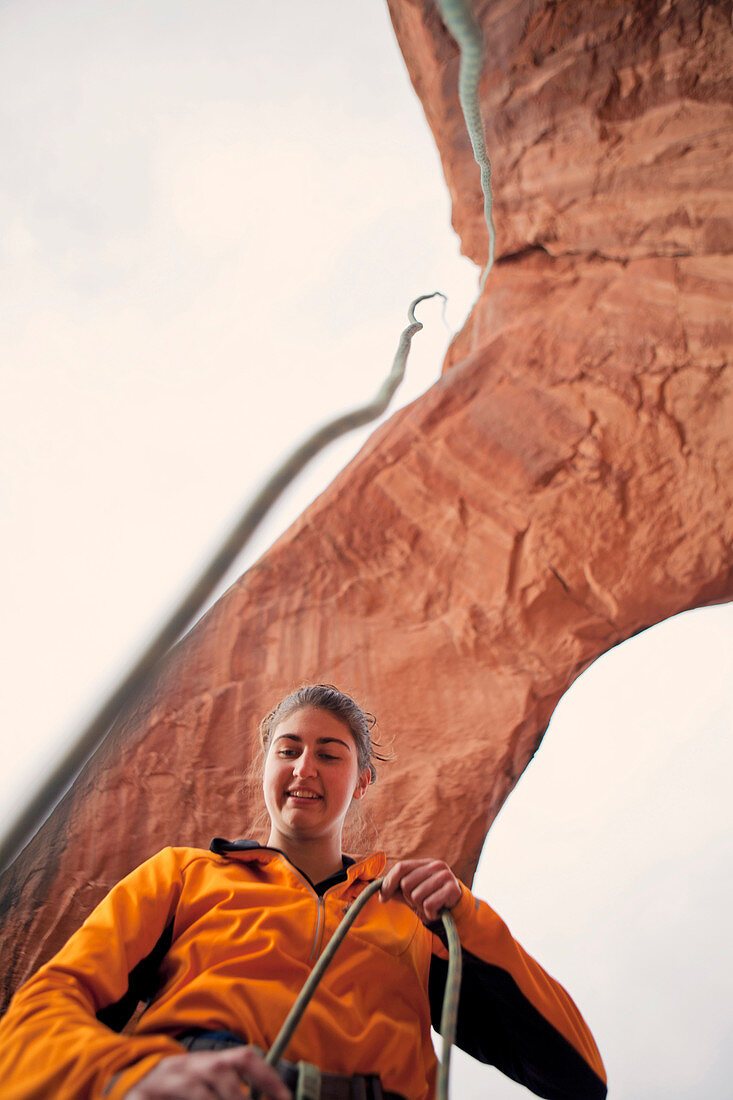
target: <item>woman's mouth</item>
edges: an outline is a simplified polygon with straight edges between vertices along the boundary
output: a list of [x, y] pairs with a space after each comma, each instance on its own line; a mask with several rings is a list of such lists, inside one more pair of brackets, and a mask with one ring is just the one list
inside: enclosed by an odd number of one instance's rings
[[314, 801], [321, 800], [323, 797], [316, 792], [308, 790], [295, 788], [297, 789], [286, 791], [286, 796], [293, 801]]

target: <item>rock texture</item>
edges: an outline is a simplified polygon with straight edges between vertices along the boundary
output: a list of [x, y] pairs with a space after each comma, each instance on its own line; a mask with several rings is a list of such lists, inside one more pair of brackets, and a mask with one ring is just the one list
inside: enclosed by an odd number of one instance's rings
[[[541, 244], [551, 255], [596, 254], [624, 261], [649, 256], [729, 254], [733, 245], [733, 196], [730, 189], [731, 3], [696, 0], [611, 0], [590, 4], [582, 0], [474, 0], [473, 6], [482, 25], [487, 59], [480, 87], [487, 143], [493, 166], [500, 256]], [[455, 94], [459, 58], [456, 45], [445, 33], [434, 5], [420, 0], [388, 0], [394, 26], [414, 84], [436, 138], [453, 201], [453, 222], [465, 253], [477, 262], [485, 262], [487, 246], [479, 181]]]
[[[244, 835], [258, 811], [255, 781], [247, 781], [259, 715], [294, 682], [325, 678], [355, 693], [375, 711], [398, 756], [371, 793], [372, 815], [389, 855], [438, 853], [470, 881], [488, 828], [540, 742], [553, 708], [572, 680], [602, 652], [641, 629], [684, 609], [729, 599], [733, 590], [733, 381], [730, 366], [733, 284], [730, 206], [732, 142], [730, 4], [509, 0], [476, 4], [489, 52], [481, 94], [495, 174], [498, 260], [487, 289], [450, 350], [444, 375], [431, 390], [377, 431], [363, 451], [255, 568], [238, 581], [173, 652], [155, 687], [118, 723], [112, 736], [1, 884], [6, 993], [55, 949], [114, 880], [166, 842], [205, 845], [212, 834]], [[478, 180], [457, 104], [457, 52], [430, 0], [389, 0], [396, 32], [440, 149], [463, 249], [480, 264], [487, 253]]]

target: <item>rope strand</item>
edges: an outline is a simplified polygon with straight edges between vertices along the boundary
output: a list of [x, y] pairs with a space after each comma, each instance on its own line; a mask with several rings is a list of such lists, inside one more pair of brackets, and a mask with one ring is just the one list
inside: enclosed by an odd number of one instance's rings
[[424, 327], [415, 317], [415, 309], [420, 302], [443, 294], [437, 291], [417, 297], [410, 305], [408, 312], [409, 325], [402, 331], [390, 373], [373, 400], [328, 422], [312, 434], [287, 457], [259, 490], [212, 558], [169, 617], [86, 726], [63, 758], [17, 816], [0, 841], [0, 873], [10, 865], [76, 779], [86, 763], [102, 744], [121, 711], [137, 698], [153, 677], [167, 653], [201, 612], [218, 584], [247, 544], [267, 513], [295, 478], [313, 458], [329, 444], [349, 432], [375, 420], [385, 411], [403, 378], [413, 336]]
[[[321, 980], [351, 926], [367, 902], [381, 887], [383, 879], [378, 877], [368, 885], [349, 908], [303, 986], [266, 1056], [266, 1062], [275, 1068], [284, 1054], [293, 1034]], [[451, 1050], [455, 1040], [461, 981], [461, 947], [455, 924], [448, 910], [442, 910], [441, 917], [448, 940], [449, 962], [441, 1016], [441, 1034], [443, 1038], [443, 1051], [438, 1075], [437, 1100], [448, 1100], [449, 1072]]]
[[479, 25], [465, 0], [436, 0], [445, 25], [459, 46], [460, 52], [459, 83], [459, 98], [475, 160], [480, 168], [481, 186], [484, 198], [484, 216], [489, 235], [488, 260], [481, 279], [480, 288], [482, 293], [494, 262], [495, 246], [495, 228], [493, 218], [492, 169], [485, 142], [485, 132], [480, 106], [478, 90], [484, 57], [483, 39]]

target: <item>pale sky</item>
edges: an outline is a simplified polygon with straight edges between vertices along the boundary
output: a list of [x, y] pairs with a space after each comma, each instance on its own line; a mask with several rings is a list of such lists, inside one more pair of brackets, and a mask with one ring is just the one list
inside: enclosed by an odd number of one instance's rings
[[[27, 0], [0, 6], [3, 162], [0, 166], [0, 274], [2, 297], [0, 392], [3, 533], [2, 825], [162, 616], [278, 457], [319, 421], [371, 396], [388, 370], [411, 298], [438, 288], [449, 294], [448, 323], [458, 329], [476, 293], [478, 273], [459, 253], [439, 161], [380, 1], [132, 0]], [[681, 1100], [727, 1096], [733, 1067], [726, 1027], [733, 988], [728, 943], [733, 706], [728, 682], [733, 653], [733, 608], [697, 611], [652, 629], [606, 655], [576, 683], [561, 704], [540, 751], [491, 831], [475, 885], [530, 951], [567, 986], [589, 1020], [609, 1068], [613, 1098]], [[317, 495], [366, 438], [367, 432], [335, 447], [297, 484], [230, 581]], [[399, 404], [418, 396], [438, 377], [448, 337], [437, 302], [425, 304]], [[493, 1071], [455, 1059], [453, 1094], [467, 1100], [530, 1095]]]

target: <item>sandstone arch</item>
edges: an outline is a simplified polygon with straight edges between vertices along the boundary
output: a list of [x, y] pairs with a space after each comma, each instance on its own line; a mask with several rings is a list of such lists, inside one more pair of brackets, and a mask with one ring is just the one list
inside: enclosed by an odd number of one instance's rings
[[[730, 5], [695, 2], [594, 5], [517, 0], [505, 5], [475, 4], [490, 48], [482, 95], [497, 186], [498, 260], [487, 289], [450, 351], [443, 376], [418, 402], [396, 414], [272, 550], [229, 591], [175, 650], [157, 684], [126, 716], [0, 886], [6, 950], [5, 992], [56, 948], [111, 882], [163, 842], [202, 843], [214, 832], [245, 830], [250, 809], [240, 787], [258, 714], [293, 681], [328, 678], [366, 698], [395, 739], [399, 762], [376, 790], [375, 812], [388, 853], [440, 852], [470, 881], [488, 827], [541, 740], [554, 706], [572, 679], [606, 648], [670, 614], [731, 598], [732, 452], [730, 166]], [[390, 0], [396, 32], [440, 149], [463, 249], [479, 264], [485, 254], [480, 195], [455, 95], [457, 54], [429, 0]]]

